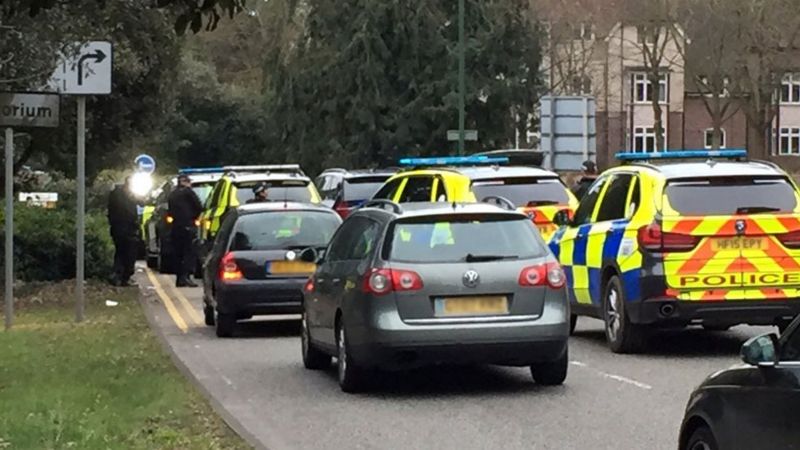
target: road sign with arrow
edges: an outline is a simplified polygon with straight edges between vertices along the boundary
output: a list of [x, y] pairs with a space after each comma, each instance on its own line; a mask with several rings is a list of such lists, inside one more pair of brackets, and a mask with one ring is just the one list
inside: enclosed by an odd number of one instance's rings
[[50, 87], [63, 94], [101, 95], [111, 93], [112, 55], [112, 46], [110, 42], [102, 41], [89, 42], [76, 44], [77, 51], [73, 51], [63, 57], [50, 81]]

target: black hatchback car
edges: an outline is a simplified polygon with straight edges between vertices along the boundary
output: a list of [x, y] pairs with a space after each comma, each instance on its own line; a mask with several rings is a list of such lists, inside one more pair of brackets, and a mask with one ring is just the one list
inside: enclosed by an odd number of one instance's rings
[[334, 168], [325, 170], [316, 178], [315, 183], [322, 198], [322, 203], [334, 209], [344, 219], [355, 209], [372, 197], [383, 185], [386, 180], [394, 174], [396, 170], [384, 169], [349, 170]]
[[[331, 209], [309, 204], [285, 202], [267, 202], [241, 206], [229, 212], [222, 225], [204, 267], [204, 311], [206, 325], [216, 325], [216, 332], [219, 337], [231, 337], [238, 320], [250, 318], [255, 315], [294, 314], [301, 312], [302, 289], [306, 280], [316, 267], [314, 263], [316, 252], [324, 248], [342, 221]], [[300, 260], [304, 252], [311, 256], [302, 258], [312, 262]]]
[[691, 394], [681, 428], [679, 449], [683, 450], [754, 449], [800, 449], [800, 316], [787, 329], [780, 338], [773, 334], [762, 335], [751, 339], [743, 345], [741, 353], [744, 364], [711, 375]]

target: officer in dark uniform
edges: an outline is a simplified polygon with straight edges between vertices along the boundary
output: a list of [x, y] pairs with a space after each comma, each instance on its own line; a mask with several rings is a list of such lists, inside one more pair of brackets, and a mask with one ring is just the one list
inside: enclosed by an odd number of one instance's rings
[[580, 200], [585, 196], [591, 186], [597, 178], [597, 172], [595, 162], [588, 160], [582, 163], [583, 171], [582, 176], [576, 184], [571, 189], [574, 195]]
[[136, 255], [139, 237], [139, 229], [137, 203], [130, 189], [131, 178], [127, 177], [124, 184], [117, 184], [109, 195], [107, 216], [110, 224], [110, 232], [115, 248], [112, 284], [119, 286], [131, 286], [131, 277], [134, 273]]
[[190, 177], [183, 174], [178, 177], [178, 185], [170, 194], [168, 200], [169, 215], [173, 218], [171, 234], [171, 242], [176, 260], [176, 287], [196, 287], [197, 285], [190, 279], [190, 275], [193, 271], [196, 257], [194, 253], [193, 242], [196, 235], [196, 221], [202, 212], [202, 205], [196, 193], [192, 190]]
[[254, 198], [247, 201], [248, 204], [265, 202], [269, 201], [268, 198], [268, 187], [266, 183], [262, 182], [257, 185], [253, 188]]

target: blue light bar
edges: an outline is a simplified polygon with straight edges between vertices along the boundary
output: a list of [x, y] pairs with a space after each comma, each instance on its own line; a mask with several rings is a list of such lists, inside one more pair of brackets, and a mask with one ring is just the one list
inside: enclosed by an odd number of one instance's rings
[[727, 149], [725, 150], [679, 150], [649, 153], [637, 152], [620, 152], [616, 154], [616, 158], [621, 161], [640, 161], [661, 160], [684, 159], [704, 159], [711, 158], [734, 159], [745, 158], [748, 152], [744, 149]]
[[508, 164], [510, 158], [504, 157], [473, 156], [456, 156], [452, 157], [441, 157], [419, 158], [403, 158], [398, 161], [401, 166], [445, 166], [468, 165]]
[[179, 174], [183, 174], [187, 175], [192, 174], [205, 174], [224, 173], [224, 167], [207, 167], [205, 168], [183, 168], [178, 171]]

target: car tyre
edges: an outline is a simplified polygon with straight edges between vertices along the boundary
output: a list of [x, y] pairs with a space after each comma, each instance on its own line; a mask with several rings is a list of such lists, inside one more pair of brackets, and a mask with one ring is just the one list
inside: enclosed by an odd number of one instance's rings
[[159, 259], [157, 256], [147, 255], [146, 260], [146, 264], [148, 268], [153, 269], [158, 269]]
[[163, 243], [162, 244], [159, 249], [158, 260], [158, 271], [163, 274], [171, 274], [175, 273], [175, 262], [173, 256], [167, 253]]
[[571, 313], [570, 318], [570, 322], [569, 335], [573, 335], [576, 328], [578, 317], [577, 315]]
[[216, 321], [215, 318], [215, 312], [213, 306], [204, 303], [204, 310], [203, 308], [204, 316], [204, 321], [205, 325], [210, 326], [215, 326]]
[[631, 323], [627, 314], [625, 293], [620, 280], [618, 276], [611, 276], [605, 288], [603, 298], [603, 316], [607, 341], [610, 348], [614, 353], [635, 353], [643, 350], [646, 344], [646, 330], [641, 326]]
[[709, 427], [705, 425], [701, 425], [693, 431], [687, 442], [686, 446], [683, 450], [718, 450], [719, 447], [713, 434]]
[[235, 329], [237, 320], [235, 315], [226, 313], [217, 313], [215, 321], [216, 329], [216, 333], [217, 337], [224, 338], [232, 337]]
[[301, 344], [302, 358], [305, 368], [311, 370], [322, 370], [330, 367], [332, 357], [322, 352], [314, 346], [310, 339], [310, 334], [307, 321], [307, 314], [303, 311], [301, 322]]
[[356, 393], [361, 391], [363, 387], [364, 373], [364, 369], [355, 362], [352, 357], [351, 348], [347, 336], [346, 327], [344, 322], [340, 321], [336, 331], [337, 359], [337, 371], [339, 384], [342, 391], [349, 393]]
[[546, 386], [555, 386], [563, 384], [566, 379], [568, 370], [568, 350], [565, 349], [564, 354], [557, 359], [549, 362], [533, 364], [530, 368], [533, 380], [538, 384]]

